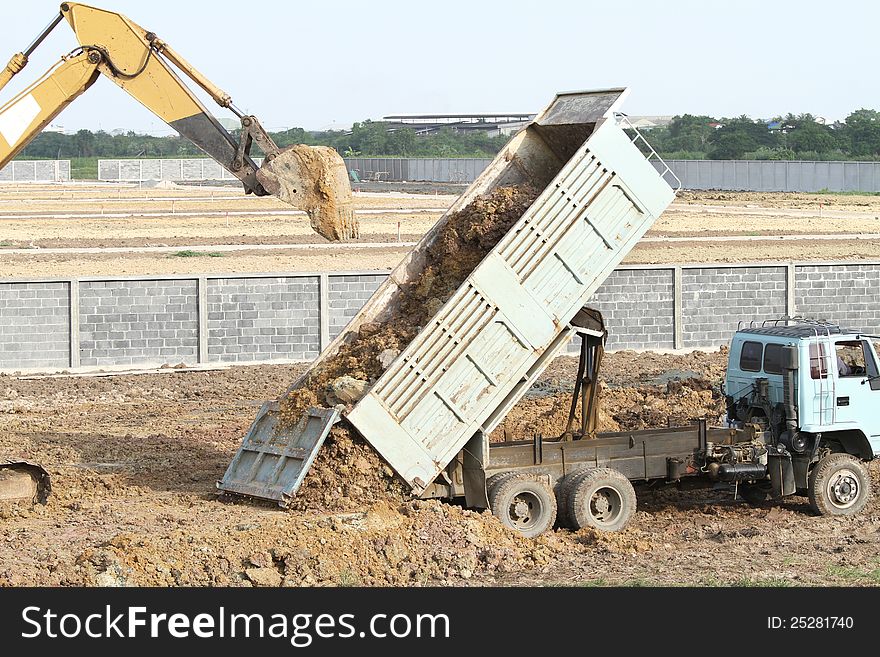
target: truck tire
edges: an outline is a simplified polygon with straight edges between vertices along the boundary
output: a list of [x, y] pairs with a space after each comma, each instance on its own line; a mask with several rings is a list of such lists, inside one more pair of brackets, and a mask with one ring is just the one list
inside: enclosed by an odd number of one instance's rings
[[573, 490], [581, 477], [591, 470], [591, 468], [584, 468], [573, 472], [565, 476], [558, 484], [556, 493], [557, 497], [557, 520], [560, 525], [569, 529], [577, 529], [576, 524], [569, 514], [570, 505], [569, 500], [573, 494]]
[[487, 479], [486, 486], [489, 499], [491, 500], [494, 488], [503, 481], [517, 474], [515, 471], [509, 471], [505, 472], [497, 473]]
[[534, 538], [552, 527], [556, 518], [557, 506], [555, 496], [547, 485], [525, 474], [513, 474], [512, 476], [499, 480], [490, 493], [490, 504], [492, 512], [504, 525], [517, 531], [525, 537]]
[[579, 476], [572, 484], [572, 491], [568, 499], [568, 514], [576, 529], [587, 527], [604, 531], [619, 531], [627, 525], [636, 511], [637, 503], [635, 491], [630, 481], [620, 472], [611, 468], [595, 468], [587, 471]]
[[856, 515], [864, 509], [871, 495], [871, 479], [866, 467], [858, 458], [846, 453], [831, 453], [820, 460], [813, 468], [809, 476], [808, 498], [811, 508], [820, 515], [837, 516]]

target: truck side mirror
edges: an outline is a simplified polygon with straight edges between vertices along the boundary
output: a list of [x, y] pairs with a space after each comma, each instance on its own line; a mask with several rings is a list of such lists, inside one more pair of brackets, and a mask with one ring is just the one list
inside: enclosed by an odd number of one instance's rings
[[797, 347], [792, 345], [782, 346], [781, 353], [781, 367], [785, 370], [795, 370], [799, 369], [799, 353]]

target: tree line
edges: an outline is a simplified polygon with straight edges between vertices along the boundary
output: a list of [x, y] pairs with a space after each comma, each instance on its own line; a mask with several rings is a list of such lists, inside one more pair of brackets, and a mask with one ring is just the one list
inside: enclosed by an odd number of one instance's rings
[[[686, 114], [674, 117], [669, 124], [643, 131], [649, 142], [664, 157], [678, 159], [859, 160], [880, 160], [880, 111], [860, 108], [847, 116], [845, 121], [826, 125], [811, 114], [789, 114], [765, 120], [743, 116], [728, 118]], [[331, 146], [344, 156], [453, 157], [493, 157], [509, 139], [505, 136], [488, 136], [484, 131], [456, 131], [448, 127], [422, 136], [410, 128], [391, 128], [386, 122], [365, 120], [354, 124], [351, 130], [314, 132], [296, 128], [270, 134], [280, 147], [298, 143]], [[81, 130], [74, 134], [45, 132], [36, 137], [23, 151], [21, 156], [29, 159], [112, 158], [172, 158], [201, 156], [202, 152], [187, 139], [177, 136], [156, 137], [132, 132], [114, 135], [101, 131]]]
[[702, 115], [697, 116], [687, 114], [675, 117], [667, 126], [657, 127], [645, 132], [645, 136], [657, 152], [671, 159], [748, 159], [771, 160], [874, 160], [880, 158], [880, 112], [868, 109], [860, 109], [849, 114], [845, 121], [826, 124], [809, 113], [778, 116], [768, 120], [756, 120], [744, 115], [732, 118], [718, 118]]
[[[491, 137], [482, 131], [457, 131], [447, 128], [425, 135], [418, 135], [411, 128], [391, 129], [385, 122], [369, 120], [355, 123], [350, 131], [330, 131], [316, 132], [295, 128], [280, 132], [269, 132], [273, 139], [281, 147], [293, 144], [324, 145], [333, 147], [344, 156], [455, 157], [493, 157], [509, 139], [504, 136]], [[110, 158], [179, 158], [203, 156], [202, 151], [188, 140], [177, 135], [159, 137], [128, 132], [114, 135], [101, 131], [80, 130], [74, 134], [42, 132], [21, 152], [21, 157], [31, 159]], [[254, 149], [256, 156], [262, 155]], [[237, 131], [232, 135], [237, 139]]]

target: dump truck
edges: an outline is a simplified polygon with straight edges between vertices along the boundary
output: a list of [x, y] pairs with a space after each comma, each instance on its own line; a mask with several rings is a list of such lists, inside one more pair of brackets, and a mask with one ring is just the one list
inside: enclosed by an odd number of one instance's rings
[[[448, 219], [478, 198], [502, 186], [529, 185], [543, 191], [353, 408], [345, 413], [345, 421], [356, 429], [418, 495], [430, 494], [433, 484], [471, 439], [489, 434], [576, 332], [570, 321], [674, 198], [677, 184], [672, 172], [618, 111], [628, 91], [624, 88], [558, 94], [536, 118], [516, 135], [389, 276], [362, 309], [311, 366], [310, 372], [331, 358], [367, 323], [380, 323], [391, 315], [402, 289], [418, 275]], [[287, 502], [295, 492], [333, 423], [340, 419], [339, 409], [309, 409], [295, 428], [279, 426], [279, 402], [265, 403], [219, 485], [219, 490]], [[308, 371], [291, 386], [292, 391], [307, 381]], [[481, 501], [468, 495], [470, 505]]]
[[[352, 321], [287, 392], [295, 390], [365, 326], [389, 318], [402, 290], [422, 270], [427, 252], [453, 214], [499, 186], [529, 183], [544, 190], [353, 407], [309, 408], [293, 427], [281, 423], [279, 401], [264, 404], [218, 486], [221, 492], [259, 497], [287, 505], [295, 494], [334, 422], [348, 422], [385, 460], [418, 497], [462, 500], [468, 507], [491, 510], [503, 524], [531, 538], [556, 525], [614, 531], [626, 526], [636, 509], [635, 485], [676, 484], [684, 488], [723, 487], [753, 503], [804, 492], [817, 512], [842, 515], [861, 511], [871, 490], [864, 462], [875, 457], [878, 427], [846, 428], [807, 423], [807, 410], [819, 403], [805, 396], [800, 407], [792, 405], [792, 390], [808, 389], [795, 354], [809, 352], [810, 346], [787, 347], [781, 370], [801, 373], [796, 383], [768, 386], [767, 377], [735, 378], [744, 370], [729, 367], [727, 385], [753, 391], [732, 400], [729, 420], [713, 428], [704, 418], [691, 426], [596, 434], [598, 375], [607, 334], [601, 314], [584, 304], [675, 196], [676, 178], [618, 110], [625, 88], [560, 94], [519, 133], [392, 273]], [[547, 366], [574, 337], [580, 338], [580, 358], [567, 426], [562, 435], [490, 443], [489, 436]], [[786, 345], [812, 327], [786, 317], [778, 330]], [[880, 387], [876, 365], [852, 366], [860, 383]], [[731, 359], [740, 357], [740, 332], [732, 339]], [[859, 341], [847, 335], [843, 345]], [[818, 353], [833, 353], [829, 345]]]
[[[0, 74], [0, 91], [25, 68], [31, 55], [60, 23], [67, 22], [79, 43], [44, 75], [0, 107], [0, 169], [10, 162], [65, 108], [104, 75], [238, 178], [247, 194], [275, 196], [306, 213], [314, 230], [331, 242], [358, 238], [358, 225], [353, 210], [351, 190], [346, 165], [333, 148], [296, 145], [280, 149], [255, 116], [242, 113], [227, 94], [186, 61], [171, 45], [121, 14], [77, 3], [62, 3], [58, 14], [26, 49], [14, 55]], [[32, 499], [44, 502], [49, 490], [49, 475], [40, 465], [11, 459], [0, 462], [0, 499]], [[191, 91], [178, 72], [209, 94], [220, 107], [230, 110], [242, 122], [238, 136], [231, 135]], [[250, 154], [255, 144], [266, 156], [259, 167]]]

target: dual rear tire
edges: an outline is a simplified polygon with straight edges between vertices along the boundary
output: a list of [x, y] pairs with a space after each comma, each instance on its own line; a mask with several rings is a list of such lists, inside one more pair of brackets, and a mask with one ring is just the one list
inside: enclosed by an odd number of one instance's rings
[[596, 530], [613, 532], [622, 530], [630, 522], [637, 508], [637, 500], [635, 491], [630, 481], [620, 472], [611, 468], [591, 468], [569, 475], [563, 480], [559, 490], [560, 504], [564, 510], [562, 517], [563, 524], [573, 529], [591, 528]]
[[524, 473], [504, 473], [489, 481], [489, 500], [492, 513], [506, 526], [517, 531], [525, 537], [533, 538], [545, 532], [554, 525], [557, 513], [557, 504], [555, 496], [547, 484]]
[[616, 470], [609, 468], [592, 468], [573, 473], [562, 480], [555, 496], [548, 484], [539, 479], [524, 473], [502, 473], [491, 477], [487, 483], [491, 511], [504, 525], [529, 538], [537, 536], [551, 528], [559, 517], [561, 524], [574, 529], [591, 528], [603, 531], [619, 531], [627, 525], [636, 511], [637, 504], [635, 490], [627, 478]]

